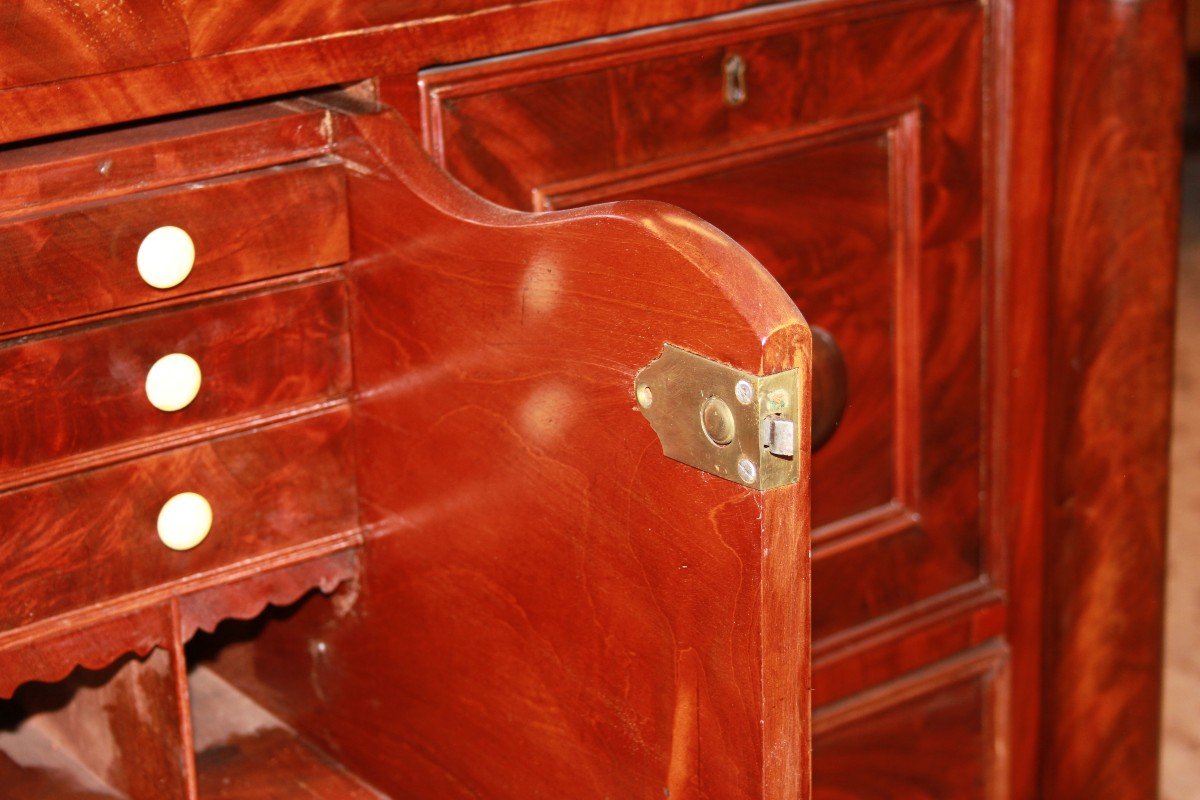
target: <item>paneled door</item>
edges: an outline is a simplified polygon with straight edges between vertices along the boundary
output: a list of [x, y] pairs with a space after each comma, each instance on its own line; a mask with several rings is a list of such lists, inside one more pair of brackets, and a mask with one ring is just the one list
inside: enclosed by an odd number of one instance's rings
[[1001, 713], [1007, 658], [1000, 541], [991, 523], [992, 472], [989, 418], [993, 281], [988, 197], [995, 187], [996, 136], [988, 127], [995, 45], [987, 9], [977, 2], [924, 2], [893, 10], [792, 5], [503, 58], [426, 70], [419, 76], [426, 147], [448, 171], [480, 194], [507, 206], [537, 210], [575, 208], [606, 201], [659, 200], [685, 208], [727, 233], [767, 267], [813, 325], [824, 353], [843, 365], [842, 408], [821, 422], [841, 421], [814, 454], [812, 483], [815, 796], [983, 797], [995, 790], [999, 768], [992, 726]]

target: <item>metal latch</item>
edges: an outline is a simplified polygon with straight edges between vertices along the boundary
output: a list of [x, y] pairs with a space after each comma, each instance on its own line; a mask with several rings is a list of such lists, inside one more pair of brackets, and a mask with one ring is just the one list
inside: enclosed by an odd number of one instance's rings
[[687, 351], [667, 343], [660, 356], [637, 373], [634, 386], [638, 407], [658, 436], [665, 456], [734, 482], [764, 490], [795, 483], [799, 473], [797, 454], [800, 433], [797, 420], [800, 398], [799, 370], [794, 369], [768, 376], [756, 376]]

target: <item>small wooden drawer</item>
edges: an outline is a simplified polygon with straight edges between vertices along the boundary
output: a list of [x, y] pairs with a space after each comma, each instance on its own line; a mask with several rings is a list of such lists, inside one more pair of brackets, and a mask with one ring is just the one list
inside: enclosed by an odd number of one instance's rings
[[[340, 405], [324, 413], [135, 460], [0, 495], [0, 518], [5, 520], [0, 549], [0, 631], [68, 611], [353, 529], [357, 523], [348, 409]], [[183, 492], [204, 496], [212, 510], [211, 530], [201, 543], [186, 551], [171, 550], [161, 542], [157, 528], [160, 510], [169, 499]]]
[[[19, 471], [145, 437], [173, 435], [231, 418], [264, 413], [344, 394], [351, 383], [345, 290], [339, 277], [321, 281], [93, 326], [0, 347], [0, 430], [5, 431], [0, 456], [0, 485], [23, 479]], [[150, 403], [146, 378], [158, 361], [175, 353], [189, 357], [200, 369], [200, 386], [194, 400], [178, 410], [164, 412]]]
[[428, 149], [453, 175], [495, 201], [523, 209], [536, 205], [522, 184], [532, 180], [535, 186], [626, 168], [777, 133], [795, 124], [806, 100], [795, 77], [803, 72], [804, 30], [767, 33], [737, 28], [713, 33], [704, 23], [678, 25], [675, 33], [607, 40], [461, 65], [434, 68], [421, 72]]
[[[0, 331], [11, 332], [135, 306], [167, 298], [338, 263], [347, 259], [349, 246], [344, 177], [340, 165], [316, 161], [285, 167], [274, 167], [241, 175], [141, 193], [0, 222], [0, 276], [5, 290], [0, 297]], [[139, 251], [148, 234], [164, 226], [184, 230], [194, 250], [194, 264], [180, 283], [163, 289], [151, 285], [139, 274]]]

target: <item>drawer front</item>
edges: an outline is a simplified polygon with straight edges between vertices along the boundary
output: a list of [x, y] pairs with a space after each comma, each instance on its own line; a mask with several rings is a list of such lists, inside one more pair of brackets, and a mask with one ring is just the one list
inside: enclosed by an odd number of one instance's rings
[[[777, 95], [790, 82], [773, 76], [785, 75], [789, 67], [773, 62], [772, 53], [795, 57], [794, 36], [716, 46], [680, 53], [649, 55], [611, 66], [606, 59], [589, 70], [586, 58], [570, 64], [569, 70], [555, 70], [547, 77], [530, 68], [530, 82], [506, 82], [498, 88], [490, 81], [481, 81], [476, 89], [469, 71], [454, 67], [424, 72], [434, 154], [450, 172], [497, 201], [520, 208], [530, 208], [529, 171], [538, 173], [537, 185], [560, 176], [596, 174], [731, 143], [748, 135], [786, 127], [788, 114]], [[735, 57], [742, 59], [742, 75], [752, 81], [743, 104], [733, 108], [725, 102], [724, 62]], [[485, 141], [486, 149], [471, 143]]]
[[[13, 483], [21, 469], [145, 437], [176, 434], [225, 419], [265, 412], [345, 393], [350, 383], [349, 352], [345, 290], [341, 280], [325, 281], [87, 328], [0, 348], [0, 409], [3, 446], [0, 450], [0, 483]], [[163, 411], [151, 405], [146, 392], [146, 375], [160, 358], [177, 352], [188, 356], [200, 366], [201, 384], [195, 399], [178, 411]]]
[[[351, 529], [356, 523], [348, 410], [340, 407], [322, 414], [207, 442], [0, 495], [0, 518], [6, 521], [0, 541], [0, 629], [11, 628], [125, 594]], [[212, 509], [211, 531], [194, 549], [178, 552], [160, 542], [157, 526], [160, 509], [172, 496], [189, 491], [205, 497]]]
[[1004, 657], [984, 648], [978, 661], [966, 656], [902, 678], [869, 692], [849, 698], [816, 713], [813, 741], [813, 800], [845, 800], [849, 798], [893, 798], [897, 800], [929, 800], [943, 798], [986, 800], [999, 797], [1001, 767], [993, 741], [999, 715], [998, 700], [1005, 688]]
[[[14, 331], [139, 305], [172, 297], [346, 261], [349, 247], [344, 182], [341, 166], [310, 163], [138, 194], [0, 223], [0, 274], [6, 291], [0, 299], [0, 331]], [[150, 286], [138, 272], [138, 252], [147, 234], [166, 225], [183, 229], [192, 240], [196, 258], [189, 274], [178, 285], [164, 290]]]

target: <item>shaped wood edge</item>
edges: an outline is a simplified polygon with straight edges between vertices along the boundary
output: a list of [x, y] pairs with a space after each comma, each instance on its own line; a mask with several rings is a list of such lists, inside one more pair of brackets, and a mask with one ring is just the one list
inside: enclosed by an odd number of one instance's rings
[[[624, 237], [641, 237], [661, 249], [663, 258], [677, 258], [729, 300], [755, 334], [759, 353], [773, 335], [799, 325], [811, 351], [811, 333], [798, 308], [782, 288], [741, 245], [703, 219], [669, 204], [650, 201], [620, 201], [571, 210], [537, 213], [524, 212], [500, 207], [471, 192], [445, 173], [426, 155], [405, 119], [392, 109], [375, 110], [365, 103], [356, 114], [342, 113], [335, 115], [335, 152], [344, 158], [350, 171], [391, 175], [430, 206], [465, 225], [499, 228], [539, 229], [551, 236], [586, 230], [588, 235], [607, 234]], [[775, 371], [764, 356], [757, 364], [728, 362], [739, 369], [764, 374]]]
[[[325, 555], [268, 570], [222, 584], [205, 587], [188, 594], [130, 610], [115, 610], [106, 616], [85, 620], [72, 616], [49, 621], [28, 636], [14, 637], [0, 647], [0, 701], [9, 698], [21, 684], [34, 681], [51, 683], [62, 680], [77, 669], [98, 670], [129, 654], [145, 659], [155, 648], [170, 648], [191, 638], [199, 630], [212, 631], [222, 619], [249, 619], [261, 613], [268, 605], [287, 606], [313, 590], [329, 594], [358, 574], [358, 549], [344, 549]], [[178, 603], [178, 615], [171, 607]]]
[[[748, 252], [715, 227], [674, 206], [653, 202], [614, 202], [573, 210], [530, 213], [501, 208], [468, 191], [435, 165], [423, 150], [405, 120], [392, 110], [354, 112], [344, 106], [334, 118], [335, 152], [345, 160], [349, 174], [380, 181], [394, 181], [434, 213], [422, 215], [422, 225], [436, 225], [438, 232], [408, 231], [402, 202], [395, 211], [396, 248], [404, 248], [404, 237], [455, 240], [454, 248], [482, 241], [494, 230], [498, 243], [517, 228], [526, 236], [562, 241], [577, 248], [597, 239], [653, 254], [657, 276], [689, 286], [705, 286], [704, 293], [728, 302], [729, 317], [711, 322], [725, 337], [704, 334], [717, 351], [703, 354], [759, 376], [798, 368], [804, 388], [801, 413], [800, 476], [798, 483], [760, 492], [761, 572], [759, 666], [761, 670], [761, 796], [773, 800], [798, 800], [809, 796], [810, 652], [809, 464], [811, 445], [812, 332], [790, 297]], [[362, 262], [347, 269], [371, 269], [377, 262], [369, 247], [355, 254]], [[453, 249], [437, 248], [437, 257], [454, 259]], [[377, 239], [386, 233], [386, 222], [374, 235]]]

